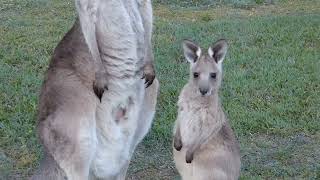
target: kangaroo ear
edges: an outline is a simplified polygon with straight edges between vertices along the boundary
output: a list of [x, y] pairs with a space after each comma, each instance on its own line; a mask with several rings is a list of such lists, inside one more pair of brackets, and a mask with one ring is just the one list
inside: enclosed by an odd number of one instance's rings
[[219, 40], [212, 45], [208, 50], [208, 52], [209, 56], [213, 58], [216, 62], [217, 63], [222, 63], [224, 59], [227, 52], [228, 46], [227, 41], [225, 39], [221, 39]]
[[197, 61], [201, 54], [201, 48], [194, 42], [190, 40], [184, 40], [182, 44], [185, 58], [191, 63], [195, 63]]

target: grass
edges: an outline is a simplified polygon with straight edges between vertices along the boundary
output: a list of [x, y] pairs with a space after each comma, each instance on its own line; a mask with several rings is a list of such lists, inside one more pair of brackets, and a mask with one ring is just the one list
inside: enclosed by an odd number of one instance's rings
[[[188, 6], [167, 4], [154, 4], [155, 23], [154, 38], [154, 48], [158, 78], [160, 79], [161, 89], [156, 117], [151, 130], [136, 152], [129, 171], [129, 179], [179, 179], [171, 157], [171, 129], [176, 116], [176, 103], [178, 95], [188, 76], [188, 65], [183, 58], [180, 45], [182, 39], [191, 38], [206, 47], [219, 38], [227, 38], [231, 47], [224, 63], [224, 79], [221, 95], [223, 105], [241, 145], [242, 165], [241, 179], [320, 179], [320, 112], [320, 86], [320, 60], [320, 2], [316, 0], [303, 1], [277, 1], [272, 5], [266, 5], [253, 2], [248, 6], [238, 6], [237, 3], [217, 4], [211, 7]], [[41, 156], [41, 148], [37, 141], [35, 127], [36, 112], [39, 89], [53, 49], [72, 24], [75, 15], [73, 3], [60, 0], [5, 0], [0, 5], [0, 179], [25, 179], [36, 167]]]
[[194, 7], [198, 7], [202, 8], [215, 6], [218, 5], [224, 5], [226, 4], [231, 5], [235, 7], [244, 7], [253, 6], [258, 4], [262, 4], [264, 3], [268, 4], [272, 2], [272, 0], [271, 1], [265, 0], [154, 0], [153, 3], [156, 4], [161, 4], [166, 5], [172, 7]]

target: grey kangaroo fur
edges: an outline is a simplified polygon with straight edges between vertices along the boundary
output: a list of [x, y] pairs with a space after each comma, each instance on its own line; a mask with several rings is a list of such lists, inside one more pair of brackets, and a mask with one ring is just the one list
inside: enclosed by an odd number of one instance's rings
[[190, 63], [190, 78], [180, 94], [178, 104], [178, 116], [175, 125], [174, 132], [173, 153], [176, 166], [183, 180], [209, 180], [213, 179], [220, 180], [231, 180], [238, 179], [240, 171], [240, 160], [239, 145], [220, 104], [218, 92], [222, 79], [222, 63], [226, 54], [228, 46], [226, 40], [223, 39], [216, 42], [205, 52], [195, 43], [189, 40], [183, 41], [183, 48], [185, 57]]
[[41, 90], [39, 101], [37, 126], [39, 138], [44, 148], [44, 156], [39, 168], [31, 178], [35, 180], [43, 179], [48, 180], [64, 179], [73, 180], [99, 179], [118, 180], [125, 179], [127, 169], [136, 146], [143, 138], [150, 128], [155, 112], [159, 83], [155, 76], [151, 43], [152, 23], [152, 9], [150, 0], [75, 0], [78, 16], [73, 26], [56, 47], [48, 68]]

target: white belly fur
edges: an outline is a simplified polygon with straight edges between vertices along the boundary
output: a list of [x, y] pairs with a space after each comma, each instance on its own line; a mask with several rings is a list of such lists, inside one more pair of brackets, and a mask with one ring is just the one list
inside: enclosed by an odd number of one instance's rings
[[[108, 177], [117, 175], [121, 169], [131, 159], [132, 145], [138, 142], [134, 137], [136, 131], [139, 118], [139, 114], [145, 91], [143, 80], [139, 80], [133, 87], [129, 88], [124, 91], [120, 92], [107, 91], [103, 96], [101, 105], [98, 108], [96, 116], [97, 128], [97, 143], [95, 156], [92, 163], [91, 168], [96, 177]], [[118, 122], [117, 123], [113, 112], [119, 108], [119, 106], [127, 108], [126, 116], [129, 117]], [[131, 97], [132, 102], [127, 101]]]
[[[144, 32], [142, 20], [138, 12], [137, 6], [131, 1], [126, 2], [122, 1], [113, 0], [111, 1], [102, 1], [98, 11], [109, 13], [99, 13], [97, 21], [99, 25], [97, 30], [100, 35], [99, 46], [103, 52], [101, 57], [107, 70], [110, 75], [108, 85], [108, 90], [104, 92], [101, 103], [98, 107], [96, 114], [96, 127], [97, 143], [95, 153], [90, 170], [94, 177], [107, 179], [117, 176], [121, 169], [130, 161], [134, 146], [133, 144], [137, 144], [138, 139], [134, 138], [137, 128], [144, 128], [138, 126], [139, 115], [145, 93], [145, 89], [144, 80], [141, 79], [142, 73], [135, 74], [141, 70], [144, 53]], [[126, 109], [126, 118], [116, 122], [115, 112], [120, 108]]]

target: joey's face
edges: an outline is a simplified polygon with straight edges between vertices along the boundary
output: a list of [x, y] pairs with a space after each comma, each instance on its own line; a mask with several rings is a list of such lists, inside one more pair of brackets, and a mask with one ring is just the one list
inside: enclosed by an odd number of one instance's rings
[[221, 74], [222, 76], [221, 69], [220, 71], [218, 65], [214, 60], [214, 59], [207, 55], [204, 55], [199, 58], [195, 63], [191, 65], [190, 72], [190, 77], [192, 81], [194, 86], [198, 89], [200, 94], [203, 96], [208, 96], [212, 94], [212, 92], [213, 92], [219, 89]]
[[184, 40], [182, 46], [183, 44], [184, 55], [190, 64], [190, 80], [193, 86], [198, 89], [199, 94], [203, 96], [208, 96], [218, 90], [220, 85], [222, 73], [222, 63], [226, 54], [228, 46], [226, 40], [221, 39], [216, 42], [211, 46], [209, 47], [207, 51], [203, 51], [197, 44], [189, 40]]

